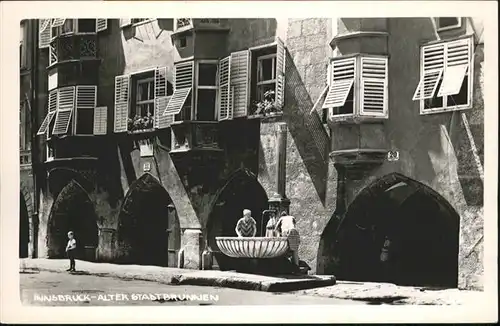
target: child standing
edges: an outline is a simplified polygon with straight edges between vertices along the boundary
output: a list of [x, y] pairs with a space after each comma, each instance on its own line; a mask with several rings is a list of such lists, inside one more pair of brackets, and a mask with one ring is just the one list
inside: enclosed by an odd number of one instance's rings
[[72, 231], [68, 231], [68, 238], [69, 240], [67, 244], [66, 249], [67, 254], [70, 261], [70, 268], [66, 270], [72, 272], [76, 272], [75, 268], [75, 263], [76, 249], [77, 243], [76, 245], [76, 240]]

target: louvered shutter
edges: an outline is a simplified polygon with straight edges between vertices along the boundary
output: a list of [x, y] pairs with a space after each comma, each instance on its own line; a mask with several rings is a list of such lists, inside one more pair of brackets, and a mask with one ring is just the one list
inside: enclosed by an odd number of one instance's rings
[[442, 76], [444, 68], [445, 52], [444, 44], [436, 44], [438, 45], [424, 46], [421, 51], [421, 77], [418, 85], [413, 97], [413, 101], [427, 99], [434, 97], [438, 84]]
[[120, 26], [121, 28], [129, 26], [132, 24], [132, 19], [120, 19]]
[[360, 114], [362, 115], [375, 116], [387, 116], [388, 112], [388, 58], [361, 57], [361, 78], [360, 82], [361, 86], [361, 97]]
[[75, 87], [71, 86], [58, 89], [57, 110], [53, 132], [54, 135], [62, 135], [67, 133], [71, 121], [71, 117], [75, 106]]
[[350, 58], [346, 59], [332, 60], [330, 70], [330, 87], [322, 107], [323, 109], [327, 109], [344, 106], [348, 96], [353, 86], [356, 74], [356, 58]]
[[94, 109], [94, 113], [93, 134], [95, 135], [103, 135], [107, 134], [107, 117], [108, 111], [106, 106], [101, 106], [103, 107], [95, 107]]
[[128, 130], [128, 121], [129, 103], [129, 99], [130, 79], [128, 75], [115, 76], [115, 95], [114, 118], [114, 133], [125, 132]]
[[[97, 86], [91, 86], [84, 85], [76, 87], [76, 114], [77, 118], [82, 111], [90, 111], [94, 112], [94, 110], [97, 104]], [[77, 125], [75, 130], [79, 130]], [[78, 117], [76, 120], [78, 124]]]
[[58, 62], [58, 58], [57, 47], [56, 42], [53, 42], [49, 44], [49, 65], [52, 65]]
[[230, 83], [231, 69], [231, 56], [221, 59], [218, 66], [218, 74], [219, 82], [218, 80], [219, 87], [218, 102], [218, 121], [232, 119], [233, 115], [232, 97], [231, 95], [232, 91]]
[[443, 80], [437, 96], [444, 96], [455, 95], [459, 93], [469, 66], [470, 68], [472, 53], [472, 43], [470, 38], [468, 38], [446, 43], [445, 66], [443, 76]]
[[276, 80], [275, 101], [277, 106], [282, 108], [284, 104], [285, 70], [285, 60], [286, 56], [285, 49], [283, 41], [279, 38], [275, 41], [277, 42], [276, 65]]
[[48, 99], [48, 113], [47, 115], [42, 122], [42, 123], [38, 131], [37, 130], [37, 135], [45, 135], [51, 122], [54, 117], [56, 113], [57, 107], [57, 90], [52, 90], [54, 91], [49, 92]]
[[182, 109], [192, 89], [193, 77], [193, 69], [194, 65], [193, 60], [189, 62], [181, 63], [175, 65], [174, 74], [174, 83], [175, 87], [174, 92], [171, 98], [168, 103], [163, 115], [174, 115], [179, 113]]
[[107, 29], [108, 21], [107, 19], [96, 19], [96, 31], [99, 32], [103, 31]]
[[65, 18], [56, 18], [52, 20], [52, 27], [58, 27], [64, 25], [64, 24], [66, 20]]
[[247, 50], [231, 53], [230, 72], [230, 84], [232, 100], [232, 109], [234, 117], [242, 117], [246, 116], [248, 112], [249, 92], [249, 78], [250, 52]]
[[167, 96], [167, 71], [166, 67], [155, 68], [155, 77], [154, 84], [155, 89], [154, 93], [155, 97], [155, 111], [154, 116], [155, 128], [161, 129], [166, 128], [170, 125], [173, 120], [173, 115], [164, 115], [163, 113], [167, 106], [169, 99]]
[[57, 69], [53, 69], [49, 71], [48, 76], [48, 90], [50, 91], [57, 88], [58, 86], [58, 71]]
[[39, 48], [47, 48], [51, 42], [52, 36], [51, 19], [39, 19]]

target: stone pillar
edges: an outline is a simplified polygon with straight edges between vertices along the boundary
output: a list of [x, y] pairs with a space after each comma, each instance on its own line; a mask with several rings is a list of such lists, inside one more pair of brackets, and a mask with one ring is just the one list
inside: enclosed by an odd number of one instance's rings
[[275, 184], [276, 190], [273, 196], [269, 200], [269, 209], [275, 210], [279, 213], [283, 211], [289, 213], [290, 200], [286, 196], [286, 158], [287, 136], [287, 127], [286, 123], [279, 123], [275, 125], [277, 126], [276, 137], [277, 141], [276, 146], [277, 168]]
[[198, 229], [186, 229], [183, 233], [182, 241], [183, 245], [182, 247], [184, 258], [183, 268], [190, 269], [200, 269], [201, 265], [201, 255], [202, 231]]

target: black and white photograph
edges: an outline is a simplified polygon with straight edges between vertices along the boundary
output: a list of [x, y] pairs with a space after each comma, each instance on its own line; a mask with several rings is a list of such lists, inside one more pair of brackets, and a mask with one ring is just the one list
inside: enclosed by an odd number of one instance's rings
[[283, 12], [266, 10], [266, 2], [256, 2], [265, 17], [211, 11], [180, 19], [178, 12], [149, 11], [160, 18], [130, 18], [143, 13], [130, 10], [126, 15], [96, 10], [92, 16], [45, 11], [41, 17], [23, 17], [18, 26], [8, 25], [12, 37], [20, 30], [18, 46], [19, 84], [11, 83], [9, 96], [19, 89], [19, 185], [2, 181], [2, 189], [19, 197], [19, 213], [9, 213], [18, 242], [9, 246], [16, 254], [14, 267], [19, 278], [18, 291], [21, 307], [115, 307], [253, 306], [257, 314], [260, 305], [299, 308], [312, 305], [330, 309], [366, 309], [408, 306], [460, 307], [485, 302], [487, 260], [496, 267], [496, 256], [486, 255], [487, 220], [496, 219], [497, 210], [485, 212], [485, 179], [495, 184], [486, 157], [496, 160], [496, 153], [486, 151], [486, 136], [497, 132], [485, 128], [485, 112], [499, 108], [486, 105], [485, 58], [485, 30], [498, 31], [481, 16], [449, 15], [407, 16], [346, 14], [306, 12], [298, 18]]

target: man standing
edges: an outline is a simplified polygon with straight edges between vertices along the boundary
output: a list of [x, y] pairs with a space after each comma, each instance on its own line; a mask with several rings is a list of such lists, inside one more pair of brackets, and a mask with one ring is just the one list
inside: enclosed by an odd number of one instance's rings
[[283, 211], [280, 218], [276, 224], [275, 230], [279, 230], [281, 227], [281, 235], [288, 238], [289, 247], [292, 253], [292, 257], [293, 263], [297, 266], [299, 266], [299, 261], [298, 250], [300, 243], [300, 236], [298, 231], [296, 228], [296, 221], [294, 217], [289, 215], [284, 211]]
[[70, 267], [67, 271], [73, 272], [77, 271], [75, 269], [75, 260], [77, 244], [72, 231], [68, 231], [68, 238], [69, 240], [67, 244], [66, 249], [67, 254], [70, 261]]
[[240, 237], [255, 237], [257, 231], [256, 222], [251, 215], [251, 211], [247, 209], [243, 209], [243, 217], [238, 220], [235, 230], [239, 238]]

